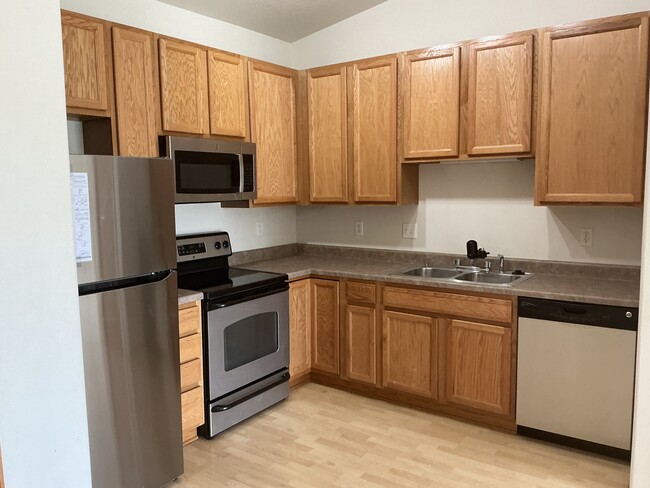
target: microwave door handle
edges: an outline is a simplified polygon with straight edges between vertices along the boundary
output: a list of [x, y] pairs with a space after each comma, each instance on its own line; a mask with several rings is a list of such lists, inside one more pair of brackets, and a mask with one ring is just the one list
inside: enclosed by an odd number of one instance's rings
[[240, 194], [244, 192], [244, 184], [245, 186], [244, 177], [244, 162], [243, 155], [241, 152], [238, 154], [239, 164], [239, 171], [240, 177], [239, 188], [239, 192]]

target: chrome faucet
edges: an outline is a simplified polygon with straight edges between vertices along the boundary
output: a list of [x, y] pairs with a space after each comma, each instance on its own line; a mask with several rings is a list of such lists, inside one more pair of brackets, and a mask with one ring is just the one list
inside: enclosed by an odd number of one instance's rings
[[502, 275], [505, 271], [505, 258], [503, 255], [499, 254], [497, 256], [499, 260], [499, 271]]

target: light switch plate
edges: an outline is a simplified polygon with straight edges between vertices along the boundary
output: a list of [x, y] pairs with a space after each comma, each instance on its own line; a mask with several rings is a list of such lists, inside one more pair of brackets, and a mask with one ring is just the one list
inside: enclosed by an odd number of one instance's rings
[[405, 239], [416, 239], [417, 237], [417, 224], [413, 223], [403, 223], [403, 230], [402, 237]]

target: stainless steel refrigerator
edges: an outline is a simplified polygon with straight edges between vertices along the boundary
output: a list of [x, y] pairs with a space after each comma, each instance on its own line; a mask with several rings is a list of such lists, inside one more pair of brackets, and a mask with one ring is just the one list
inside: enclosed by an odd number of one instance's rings
[[175, 239], [173, 166], [171, 160], [104, 156], [70, 156], [72, 205], [79, 289], [84, 364], [93, 488], [160, 488], [183, 473]]

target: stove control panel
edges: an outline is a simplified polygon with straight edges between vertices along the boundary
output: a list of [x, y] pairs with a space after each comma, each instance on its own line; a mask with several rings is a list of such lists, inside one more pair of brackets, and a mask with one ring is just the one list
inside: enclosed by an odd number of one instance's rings
[[225, 232], [218, 232], [220, 233], [200, 234], [181, 236], [177, 237], [176, 247], [177, 257], [177, 262], [181, 262], [202, 259], [231, 256], [232, 252], [229, 235]]

